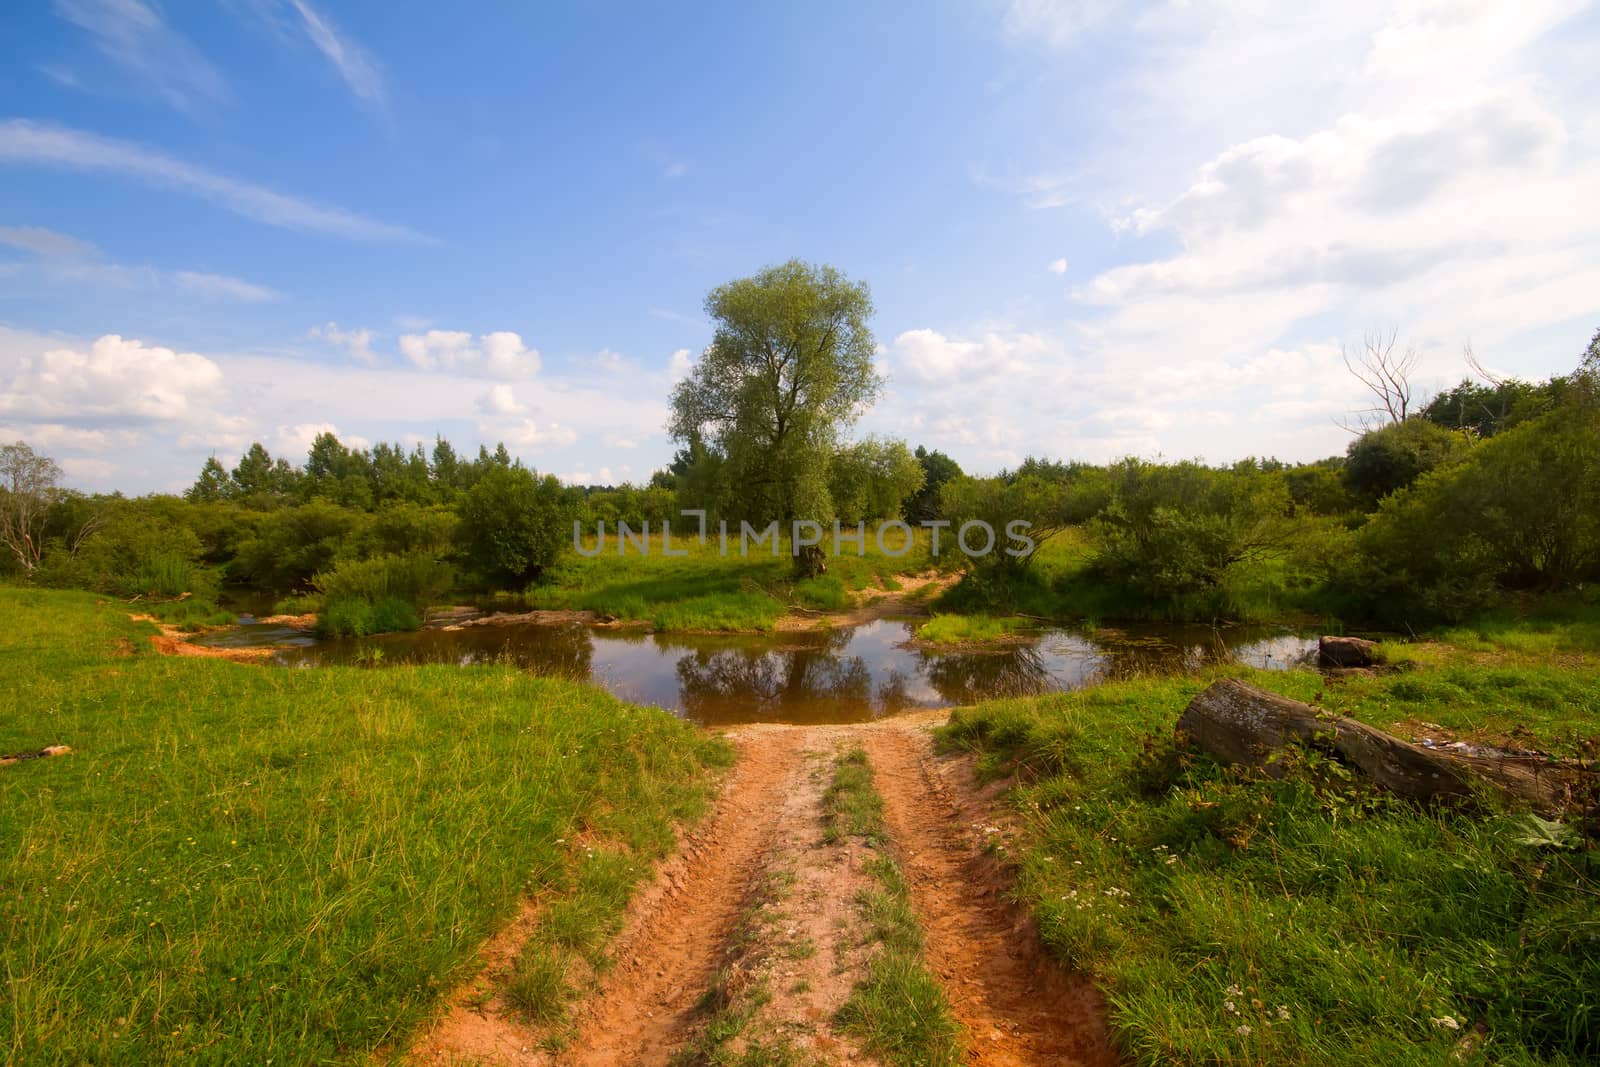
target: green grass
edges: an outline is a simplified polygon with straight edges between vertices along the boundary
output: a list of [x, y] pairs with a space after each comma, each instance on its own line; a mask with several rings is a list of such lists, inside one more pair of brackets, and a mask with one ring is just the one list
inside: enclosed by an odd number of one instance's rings
[[[867, 974], [839, 1013], [839, 1024], [859, 1037], [867, 1051], [898, 1067], [952, 1067], [962, 1061], [960, 1031], [943, 992], [922, 960], [923, 940], [901, 869], [889, 855], [883, 853], [870, 860], [867, 868], [879, 885], [862, 893], [859, 902], [872, 939], [881, 947], [868, 963]], [[834, 765], [834, 776], [823, 798], [825, 837], [831, 844], [852, 835], [877, 846], [887, 838], [882, 804], [865, 751], [857, 749], [839, 756]]]
[[129, 609], [139, 613], [148, 614], [166, 623], [191, 632], [232, 625], [237, 621], [237, 617], [208, 600], [189, 599], [178, 601], [142, 601], [131, 605]]
[[[1600, 867], [1594, 847], [1564, 850], [1530, 845], [1528, 817], [1509, 812], [1417, 808], [1370, 789], [1337, 765], [1310, 755], [1292, 758], [1288, 776], [1277, 781], [1223, 768], [1172, 745], [1173, 724], [1206, 679], [1139, 679], [1051, 697], [993, 702], [955, 713], [942, 740], [979, 751], [985, 771], [1020, 775], [1011, 797], [1025, 825], [1017, 892], [1032, 905], [1047, 945], [1070, 966], [1098, 977], [1109, 995], [1113, 1023], [1127, 1052], [1138, 1063], [1409, 1064], [1469, 1063], [1576, 1064], [1600, 1057]], [[1552, 750], [1575, 752], [1600, 731], [1600, 664], [1568, 666], [1434, 648], [1432, 665], [1328, 685], [1315, 673], [1224, 672], [1380, 726], [1421, 719], [1461, 730], [1522, 736]]]
[[593, 559], [570, 554], [551, 570], [547, 581], [528, 590], [528, 600], [538, 608], [587, 610], [624, 619], [649, 621], [657, 630], [767, 631], [793, 606], [836, 611], [851, 606], [853, 592], [888, 582], [896, 575], [922, 571], [932, 565], [924, 535], [902, 559], [879, 553], [869, 532], [866, 555], [857, 557], [852, 543], [842, 544], [843, 555], [828, 557], [829, 574], [795, 582], [786, 546], [773, 556], [770, 543], [741, 558], [736, 532], [730, 539], [727, 557], [721, 555], [715, 531], [704, 546], [674, 536], [674, 551], [684, 550], [685, 556], [663, 557], [658, 536], [653, 539], [648, 557], [630, 544], [625, 555], [617, 555], [614, 537], [608, 536], [604, 552]]
[[[379, 1047], [400, 1045], [476, 963], [476, 951], [530, 893], [585, 901], [563, 927], [566, 941], [593, 952], [621, 906], [611, 874], [591, 884], [583, 840], [643, 863], [673, 847], [675, 823], [699, 812], [726, 747], [667, 715], [626, 705], [588, 687], [497, 668], [275, 670], [208, 659], [157, 657], [144, 638], [152, 631], [90, 595], [0, 588], [0, 752], [67, 743], [74, 753], [0, 770], [0, 907], [5, 1003], [0, 1009], [0, 1060], [19, 1063], [320, 1062], [363, 1058]], [[530, 1004], [541, 980], [527, 974]]]
[[980, 615], [935, 614], [932, 618], [918, 627], [916, 636], [919, 640], [936, 644], [954, 644], [995, 641], [1012, 635], [1029, 624], [1026, 620]]

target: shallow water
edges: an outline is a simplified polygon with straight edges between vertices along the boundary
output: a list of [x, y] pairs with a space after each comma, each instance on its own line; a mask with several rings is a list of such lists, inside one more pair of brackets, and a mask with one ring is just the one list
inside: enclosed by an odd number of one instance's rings
[[911, 709], [947, 707], [998, 696], [1025, 695], [1077, 688], [1106, 679], [1140, 673], [1194, 672], [1208, 664], [1236, 660], [1262, 669], [1286, 669], [1307, 663], [1315, 654], [1316, 638], [1281, 629], [1152, 626], [1088, 631], [1043, 628], [1016, 642], [984, 649], [935, 650], [904, 647], [914, 633], [915, 622], [888, 619], [822, 633], [751, 635], [690, 635], [590, 628], [579, 624], [486, 626], [324, 641], [285, 627], [250, 623], [203, 639], [206, 643], [235, 647], [277, 646], [273, 660], [287, 667], [311, 667], [334, 664], [509, 663], [536, 673], [590, 680], [626, 700], [663, 707], [707, 726], [752, 722], [825, 723], [861, 722]]

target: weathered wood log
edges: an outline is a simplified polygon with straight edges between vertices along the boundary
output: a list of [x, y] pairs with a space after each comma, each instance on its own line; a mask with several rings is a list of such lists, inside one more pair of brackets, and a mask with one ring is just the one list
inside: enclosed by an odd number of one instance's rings
[[50, 745], [38, 750], [0, 755], [0, 766], [6, 766], [28, 760], [47, 758], [71, 753], [72, 749], [65, 745]]
[[1295, 741], [1329, 750], [1384, 788], [1406, 798], [1421, 801], [1470, 795], [1480, 781], [1507, 797], [1543, 812], [1560, 811], [1595, 788], [1596, 769], [1579, 763], [1540, 756], [1509, 753], [1481, 755], [1416, 746], [1368, 725], [1229, 679], [1214, 683], [1190, 702], [1177, 723], [1177, 729], [1210, 754], [1223, 761], [1261, 767], [1274, 776], [1283, 774], [1282, 764], [1269, 758]]
[[1347, 668], [1368, 667], [1374, 663], [1374, 651], [1376, 646], [1374, 642], [1358, 638], [1335, 636], [1323, 636], [1319, 638], [1318, 655], [1319, 665], [1324, 667]]

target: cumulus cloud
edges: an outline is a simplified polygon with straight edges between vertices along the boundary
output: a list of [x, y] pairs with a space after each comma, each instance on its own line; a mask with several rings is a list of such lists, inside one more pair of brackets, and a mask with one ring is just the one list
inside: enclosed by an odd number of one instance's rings
[[1060, 275], [1064, 274], [1068, 268], [1068, 262], [1066, 258], [1062, 257], [1052, 261], [1049, 265], [1049, 270], [1053, 273]]
[[344, 446], [355, 449], [371, 448], [371, 440], [359, 435], [341, 433], [337, 426], [329, 421], [279, 426], [274, 437], [274, 451], [299, 463], [308, 453], [316, 438], [324, 433], [333, 434]]
[[312, 327], [307, 336], [321, 339], [345, 349], [352, 358], [361, 363], [369, 366], [377, 364], [377, 356], [372, 350], [371, 345], [376, 336], [373, 330], [362, 328], [348, 330], [341, 329], [337, 322], [331, 321], [323, 325]]
[[688, 377], [693, 369], [696, 358], [689, 348], [681, 348], [672, 351], [668, 364], [668, 373], [669, 381], [674, 384]]
[[55, 416], [181, 420], [218, 393], [223, 374], [215, 362], [197, 353], [183, 353], [115, 335], [104, 335], [86, 349], [54, 348], [36, 357], [23, 356], [10, 382], [0, 387], [0, 412], [14, 413], [40, 420]]
[[527, 346], [519, 334], [507, 330], [484, 334], [476, 340], [469, 332], [433, 329], [423, 333], [402, 335], [398, 343], [403, 356], [420, 370], [438, 370], [506, 378], [529, 378], [537, 374], [540, 367], [539, 350]]
[[507, 423], [498, 423], [480, 427], [486, 434], [492, 431], [496, 439], [504, 440], [509, 446], [519, 450], [538, 450], [570, 446], [578, 440], [578, 434], [571, 428], [554, 422], [542, 423], [526, 418]]
[[494, 415], [513, 415], [522, 413], [525, 409], [515, 396], [513, 388], [510, 384], [500, 383], [491, 386], [488, 391], [479, 398], [479, 407], [481, 411]]

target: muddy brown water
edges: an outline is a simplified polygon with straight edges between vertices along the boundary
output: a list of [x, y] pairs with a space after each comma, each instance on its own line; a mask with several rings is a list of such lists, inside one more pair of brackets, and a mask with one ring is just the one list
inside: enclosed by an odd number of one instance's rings
[[911, 645], [917, 620], [886, 619], [825, 632], [723, 635], [657, 633], [595, 628], [577, 624], [516, 624], [325, 640], [289, 628], [256, 623], [243, 615], [239, 627], [200, 639], [222, 647], [275, 647], [271, 662], [297, 669], [339, 664], [388, 665], [442, 663], [466, 666], [503, 661], [538, 674], [589, 680], [626, 700], [663, 707], [706, 726], [746, 723], [837, 724], [869, 721], [907, 710], [948, 707], [1000, 696], [1027, 695], [1070, 689], [1133, 674], [1194, 672], [1209, 664], [1234, 660], [1265, 669], [1287, 669], [1307, 663], [1315, 655], [1316, 637], [1279, 628], [1151, 626], [1094, 629], [1040, 628], [998, 647], [933, 649]]

